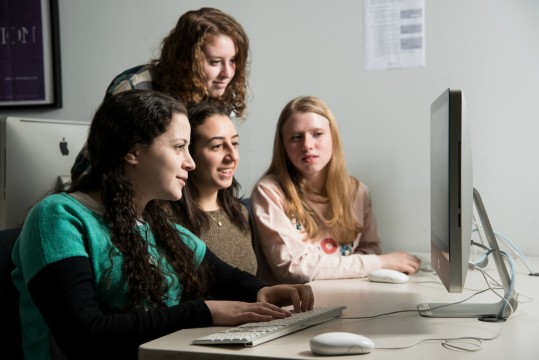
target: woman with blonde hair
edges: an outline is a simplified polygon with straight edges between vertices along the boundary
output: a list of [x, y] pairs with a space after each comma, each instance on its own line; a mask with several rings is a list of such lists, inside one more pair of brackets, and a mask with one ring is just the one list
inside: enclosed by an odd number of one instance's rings
[[319, 98], [308, 96], [293, 99], [282, 110], [276, 128], [272, 160], [268, 169], [253, 190], [251, 200], [258, 237], [255, 247], [259, 266], [259, 276], [271, 283], [305, 283], [315, 279], [358, 278], [367, 276], [369, 272], [381, 268], [387, 268], [413, 274], [420, 268], [418, 258], [402, 252], [381, 255], [380, 241], [368, 186], [348, 174], [341, 138], [335, 117], [327, 105]]

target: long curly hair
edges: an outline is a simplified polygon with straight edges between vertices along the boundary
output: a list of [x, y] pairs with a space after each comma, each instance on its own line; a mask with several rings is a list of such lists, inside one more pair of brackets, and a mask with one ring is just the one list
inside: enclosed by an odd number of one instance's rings
[[[111, 267], [116, 255], [119, 251], [123, 259], [122, 271], [128, 283], [128, 303], [125, 310], [143, 308], [156, 308], [165, 306], [167, 287], [166, 276], [160, 266], [150, 261], [148, 250], [149, 244], [138, 229], [135, 202], [135, 190], [124, 172], [124, 157], [135, 145], [150, 146], [156, 137], [165, 132], [171, 123], [174, 114], [186, 114], [185, 106], [168, 95], [149, 90], [130, 90], [113, 96], [105, 100], [96, 112], [91, 124], [87, 143], [91, 161], [89, 172], [73, 182], [68, 192], [80, 191], [85, 192], [100, 191], [105, 210], [104, 217], [110, 227], [112, 244], [117, 247], [110, 252]], [[182, 236], [169, 220], [170, 210], [168, 201], [153, 200], [148, 203], [143, 213], [143, 217], [155, 236], [155, 246], [171, 265], [183, 287], [182, 300], [200, 298], [205, 292], [204, 269], [196, 267], [194, 253], [182, 240]]]
[[[198, 205], [199, 191], [195, 183], [189, 178], [182, 192], [182, 198], [172, 204], [175, 213], [178, 221], [200, 237], [202, 230], [210, 228], [210, 218], [204, 210]], [[242, 212], [242, 206], [239, 197], [241, 186], [234, 176], [232, 184], [229, 188], [218, 190], [218, 199], [219, 205], [226, 215], [235, 226], [243, 232], [248, 233], [250, 229], [248, 222]], [[200, 137], [200, 127], [211, 117], [216, 115], [229, 116], [227, 110], [220, 105], [207, 103], [203, 103], [196, 106], [189, 108], [188, 116], [191, 127], [191, 138], [189, 148], [191, 154], [196, 163], [197, 154], [195, 150]]]
[[[168, 94], [181, 101], [189, 107], [203, 101], [218, 102], [225, 106], [229, 112], [234, 112], [238, 118], [243, 118], [245, 114], [247, 98], [247, 81], [249, 70], [249, 39], [242, 26], [231, 16], [217, 9], [205, 7], [198, 10], [188, 11], [180, 17], [174, 29], [163, 39], [160, 57], [151, 61], [151, 70], [155, 89]], [[237, 53], [235, 58], [236, 68], [235, 75], [221, 97], [217, 99], [210, 98], [204, 82], [205, 75], [204, 68], [205, 58], [202, 48], [219, 35], [225, 35], [230, 37], [235, 44]]]
[[360, 184], [357, 180], [349, 176], [345, 163], [345, 157], [340, 134], [335, 117], [327, 104], [317, 97], [309, 96], [303, 96], [291, 100], [282, 110], [277, 123], [275, 133], [272, 160], [270, 166], [264, 175], [273, 175], [278, 179], [286, 198], [286, 210], [289, 217], [295, 217], [304, 227], [309, 239], [319, 232], [319, 227], [316, 214], [305, 199], [306, 182], [302, 175], [289, 160], [283, 141], [282, 129], [286, 121], [295, 113], [305, 113], [312, 112], [324, 117], [328, 120], [331, 132], [333, 148], [331, 158], [325, 169], [326, 180], [320, 195], [327, 197], [329, 201], [327, 217], [329, 226], [335, 239], [341, 243], [351, 243], [357, 236], [361, 230], [361, 226], [354, 217], [352, 205], [352, 200], [357, 189]]

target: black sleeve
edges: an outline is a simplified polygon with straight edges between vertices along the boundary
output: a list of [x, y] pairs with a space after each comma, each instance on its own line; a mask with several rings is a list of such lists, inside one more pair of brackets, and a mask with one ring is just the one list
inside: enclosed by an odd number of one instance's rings
[[84, 257], [73, 257], [48, 265], [30, 281], [28, 287], [33, 300], [45, 318], [60, 349], [68, 358], [85, 359], [106, 359], [113, 358], [120, 359], [137, 358], [138, 345], [184, 328], [212, 326], [211, 313], [203, 300], [189, 301], [175, 306], [149, 311], [135, 311], [126, 313], [104, 314], [98, 304], [92, 270], [88, 259]]
[[208, 286], [210, 299], [228, 300], [232, 300], [250, 302], [255, 302], [257, 292], [263, 287], [268, 285], [255, 276], [232, 266], [222, 260], [207, 248], [203, 261], [209, 270], [209, 282]]

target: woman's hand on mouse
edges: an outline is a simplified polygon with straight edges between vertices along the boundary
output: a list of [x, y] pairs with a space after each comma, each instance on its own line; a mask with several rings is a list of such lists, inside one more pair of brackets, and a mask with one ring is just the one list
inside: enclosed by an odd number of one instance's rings
[[395, 252], [386, 254], [379, 255], [382, 263], [382, 268], [396, 270], [408, 274], [415, 274], [419, 269], [421, 262], [418, 258], [412, 255], [405, 252]]

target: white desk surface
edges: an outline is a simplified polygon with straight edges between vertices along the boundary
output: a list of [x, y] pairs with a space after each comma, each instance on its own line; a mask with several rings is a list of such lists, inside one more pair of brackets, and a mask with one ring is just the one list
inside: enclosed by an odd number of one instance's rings
[[[350, 358], [414, 360], [427, 359], [445, 360], [484, 359], [536, 360], [539, 355], [539, 307], [535, 299], [539, 299], [539, 277], [528, 276], [526, 267], [520, 260], [516, 260], [517, 269], [516, 290], [520, 295], [518, 309], [505, 323], [492, 323], [482, 322], [474, 318], [423, 318], [416, 312], [407, 312], [370, 319], [342, 319], [347, 317], [368, 316], [401, 310], [416, 309], [417, 304], [425, 302], [452, 302], [464, 299], [487, 286], [479, 271], [469, 271], [464, 291], [460, 294], [448, 294], [434, 273], [421, 272], [410, 277], [410, 282], [403, 284], [392, 284], [372, 283], [364, 279], [323, 280], [311, 282], [315, 297], [315, 306], [322, 306], [339, 304], [348, 306], [341, 318], [317, 325], [254, 347], [228, 346], [203, 346], [190, 344], [193, 339], [219, 331], [224, 327], [212, 327], [182, 330], [141, 345], [139, 351], [139, 360], [178, 359], [316, 359], [346, 359]], [[368, 337], [374, 341], [376, 348], [370, 354], [327, 357], [313, 355], [309, 347], [309, 338], [329, 331], [341, 331], [357, 333]], [[424, 342], [406, 349], [386, 350], [381, 348], [406, 347], [424, 339], [466, 337], [492, 338], [500, 334], [496, 339], [482, 342], [480, 350], [473, 352], [448, 350], [441, 345], [441, 341]], [[490, 303], [499, 302], [500, 298], [490, 291], [472, 298], [469, 302]], [[539, 257], [528, 258], [535, 270], [539, 272]], [[489, 273], [498, 278], [496, 272], [489, 266]]]

